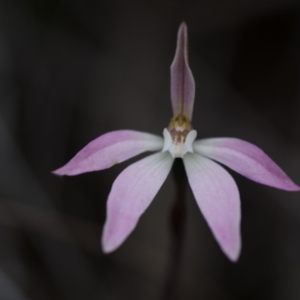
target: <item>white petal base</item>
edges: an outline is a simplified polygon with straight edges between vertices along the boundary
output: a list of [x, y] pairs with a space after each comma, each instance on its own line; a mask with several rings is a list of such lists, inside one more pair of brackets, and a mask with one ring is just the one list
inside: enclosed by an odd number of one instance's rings
[[164, 138], [164, 146], [162, 152], [169, 151], [173, 158], [183, 158], [184, 155], [189, 152], [193, 154], [193, 144], [197, 136], [197, 134], [196, 130], [193, 130], [188, 133], [185, 139], [184, 143], [178, 142], [179, 143], [174, 143], [174, 142], [171, 135], [169, 131], [165, 128], [163, 132]]

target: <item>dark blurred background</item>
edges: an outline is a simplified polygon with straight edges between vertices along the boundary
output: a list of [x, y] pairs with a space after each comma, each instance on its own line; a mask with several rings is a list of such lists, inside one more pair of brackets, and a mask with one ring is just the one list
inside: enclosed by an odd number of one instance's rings
[[[171, 174], [151, 205], [141, 219], [136, 230], [118, 250], [110, 255], [104, 255], [100, 247], [100, 237], [105, 219], [106, 200], [114, 179], [133, 159], [107, 170], [73, 177], [56, 178], [50, 172], [66, 163], [74, 154], [90, 141], [103, 133], [118, 129], [131, 129], [161, 134], [171, 117], [169, 68], [174, 56], [177, 30], [181, 21], [185, 20], [189, 29], [190, 47], [190, 63], [197, 85], [193, 123], [200, 137], [236, 137], [252, 142], [266, 151], [296, 183], [300, 184], [300, 13], [299, 0], [147, 1], [36, 0], [1, 0], [0, 5], [0, 300], [97, 299], [118, 300], [163, 299], [171, 254], [169, 215], [175, 196], [174, 180]], [[300, 299], [300, 194], [285, 192], [257, 184], [231, 172], [238, 184], [242, 203], [242, 230], [243, 246], [240, 260], [235, 264], [230, 262], [220, 250], [199, 210], [189, 189], [185, 200], [187, 212], [184, 240], [184, 250], [179, 283], [173, 286], [178, 299], [262, 299], [287, 300]]]

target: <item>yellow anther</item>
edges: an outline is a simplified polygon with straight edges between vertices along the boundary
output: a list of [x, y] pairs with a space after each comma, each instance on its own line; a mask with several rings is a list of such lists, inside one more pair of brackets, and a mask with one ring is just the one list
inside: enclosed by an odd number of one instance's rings
[[172, 118], [168, 127], [168, 131], [170, 132], [174, 144], [183, 143], [185, 142], [186, 137], [189, 132], [193, 129], [190, 121], [188, 117], [182, 113], [179, 113], [179, 114], [175, 116]]

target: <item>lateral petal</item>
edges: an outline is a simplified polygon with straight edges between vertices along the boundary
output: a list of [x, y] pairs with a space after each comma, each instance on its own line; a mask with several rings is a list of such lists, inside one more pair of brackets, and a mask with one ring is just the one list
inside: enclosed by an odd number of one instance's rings
[[210, 139], [205, 139], [194, 142], [194, 150], [198, 153], [217, 161], [246, 177], [256, 182], [274, 187], [280, 189], [291, 191], [298, 191], [300, 189], [283, 171], [275, 162], [260, 149], [256, 146], [248, 142], [234, 138], [214, 138]]
[[107, 203], [107, 214], [102, 239], [102, 244], [104, 252], [111, 252], [118, 248], [135, 228], [140, 217], [150, 204], [165, 180], [171, 169], [173, 163], [173, 159], [169, 153], [164, 153], [160, 152], [147, 157], [131, 165], [127, 168], [118, 176], [113, 185]]
[[171, 66], [171, 99], [173, 110], [174, 116], [180, 113], [184, 113], [191, 121], [192, 116], [195, 94], [195, 82], [191, 71], [188, 62], [188, 38], [187, 27], [185, 23], [182, 23], [178, 31], [177, 46], [175, 56]]
[[67, 164], [53, 172], [55, 175], [75, 175], [87, 172], [102, 170], [122, 162], [143, 152], [161, 150], [163, 146], [163, 139], [160, 137], [152, 134], [129, 130], [120, 130], [107, 133], [97, 138], [88, 144], [71, 159]]
[[183, 159], [189, 182], [197, 203], [213, 234], [223, 251], [231, 261], [237, 261], [241, 248], [240, 222], [241, 218], [239, 193], [236, 183], [228, 172], [218, 164], [204, 157], [197, 154], [186, 154]]

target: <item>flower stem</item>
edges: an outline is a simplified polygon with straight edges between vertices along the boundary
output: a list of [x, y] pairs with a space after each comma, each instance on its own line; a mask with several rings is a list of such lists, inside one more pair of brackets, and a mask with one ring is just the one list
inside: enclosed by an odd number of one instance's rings
[[161, 299], [168, 300], [173, 300], [178, 299], [177, 292], [177, 288], [179, 285], [179, 278], [182, 255], [183, 245], [184, 229], [185, 215], [185, 195], [187, 184], [187, 179], [182, 159], [176, 159], [173, 168], [173, 173], [175, 181], [176, 187], [176, 196], [173, 208], [172, 209], [170, 217], [170, 228], [172, 233], [171, 242], [171, 249], [170, 260], [167, 272], [167, 276], [164, 289], [163, 298]]

